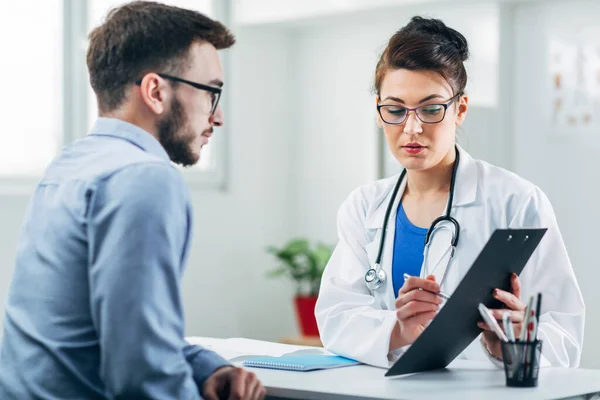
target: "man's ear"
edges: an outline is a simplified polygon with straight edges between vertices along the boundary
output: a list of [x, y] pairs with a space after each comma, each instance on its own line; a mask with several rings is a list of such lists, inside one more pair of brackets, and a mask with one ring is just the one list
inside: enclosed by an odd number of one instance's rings
[[154, 73], [148, 73], [143, 78], [138, 86], [140, 91], [140, 95], [143, 101], [149, 109], [149, 110], [157, 115], [160, 115], [164, 113], [166, 109], [166, 105], [171, 95], [170, 87], [163, 78]]

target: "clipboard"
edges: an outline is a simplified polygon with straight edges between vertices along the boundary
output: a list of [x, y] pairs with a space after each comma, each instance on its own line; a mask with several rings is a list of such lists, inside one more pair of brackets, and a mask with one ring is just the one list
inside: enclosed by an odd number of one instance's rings
[[493, 297], [492, 293], [495, 288], [510, 291], [510, 276], [513, 272], [519, 275], [546, 232], [546, 228], [540, 229], [496, 229], [453, 294], [434, 319], [417, 339], [386, 373], [385, 376], [394, 376], [446, 368], [482, 331], [476, 324], [481, 319], [477, 304], [482, 303], [489, 308], [503, 308], [504, 304]]

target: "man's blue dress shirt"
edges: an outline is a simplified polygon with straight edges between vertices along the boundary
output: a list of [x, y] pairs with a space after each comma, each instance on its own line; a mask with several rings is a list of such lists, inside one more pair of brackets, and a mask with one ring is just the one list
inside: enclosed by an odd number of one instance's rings
[[30, 201], [19, 242], [14, 273], [7, 301], [0, 355], [0, 399], [149, 399], [199, 399], [203, 383], [218, 368], [228, 364], [222, 357], [201, 347], [187, 345], [184, 339], [184, 323], [180, 284], [190, 244], [192, 217], [190, 197], [180, 173], [171, 163], [165, 150], [155, 138], [141, 128], [116, 119], [100, 118], [88, 136], [65, 148], [46, 170]]

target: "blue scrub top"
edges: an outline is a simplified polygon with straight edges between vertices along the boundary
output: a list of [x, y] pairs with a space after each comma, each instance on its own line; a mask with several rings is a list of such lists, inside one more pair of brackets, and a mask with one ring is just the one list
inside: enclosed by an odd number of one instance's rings
[[392, 277], [395, 296], [397, 297], [399, 289], [404, 285], [404, 273], [414, 276], [419, 276], [421, 271], [426, 236], [428, 229], [415, 226], [408, 219], [403, 208], [402, 203], [400, 203], [397, 213], [395, 232], [392, 271]]

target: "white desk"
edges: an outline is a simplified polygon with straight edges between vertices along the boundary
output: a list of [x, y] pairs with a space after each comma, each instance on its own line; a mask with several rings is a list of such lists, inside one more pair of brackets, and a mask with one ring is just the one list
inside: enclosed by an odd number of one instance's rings
[[521, 399], [561, 399], [565, 398], [600, 399], [600, 395], [591, 396], [600, 393], [600, 370], [545, 368], [541, 369], [537, 388], [510, 388], [505, 385], [504, 370], [476, 368], [482, 364], [457, 361], [445, 370], [388, 378], [384, 377], [385, 370], [364, 365], [328, 370], [307, 372], [303, 373], [255, 368], [248, 368], [255, 373], [267, 389], [268, 398], [279, 399], [324, 399], [328, 400], [349, 399], [353, 400], [364, 399], [446, 399], [466, 400], [475, 399], [498, 400]]
[[[491, 400], [534, 399], [600, 399], [600, 370], [541, 368], [537, 388], [510, 388], [505, 385], [504, 371], [496, 368], [487, 362], [456, 360], [445, 370], [388, 378], [384, 376], [386, 370], [363, 365], [328, 370], [305, 372], [296, 372], [254, 368], [247, 368], [256, 374], [266, 388], [270, 399], [304, 399], [308, 400], [321, 399], [329, 400], [348, 399], [352, 400], [365, 399], [387, 400], [392, 399], [428, 399], [437, 398], [462, 400], [481, 399]], [[247, 339], [220, 339], [196, 337], [189, 337], [188, 342], [199, 344], [218, 352], [238, 366], [242, 366], [242, 360], [252, 355], [265, 355], [276, 356], [291, 352], [299, 352], [324, 353], [323, 349], [272, 343]]]

